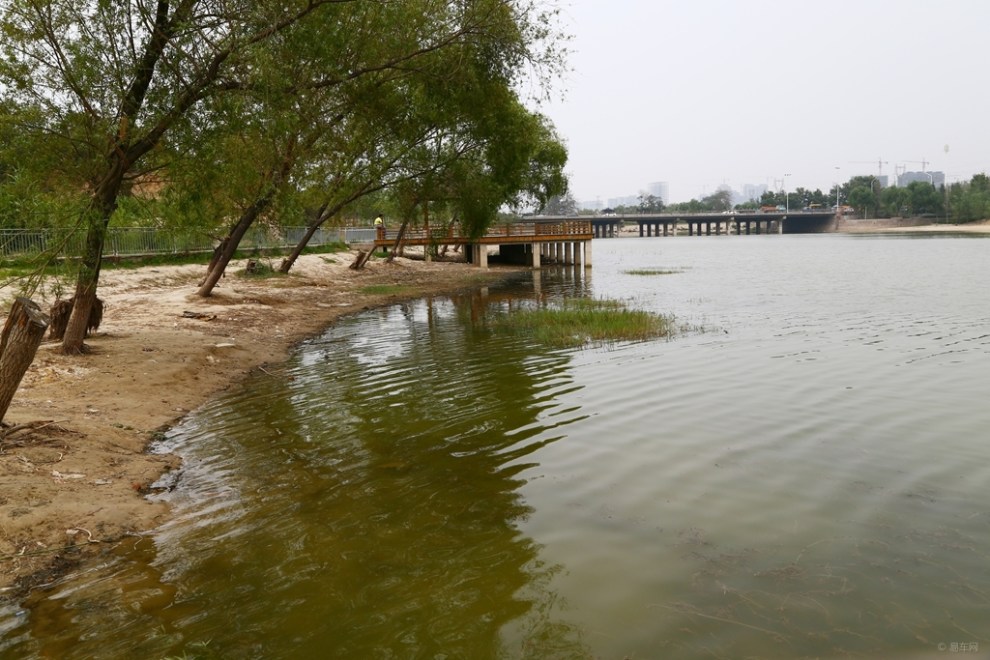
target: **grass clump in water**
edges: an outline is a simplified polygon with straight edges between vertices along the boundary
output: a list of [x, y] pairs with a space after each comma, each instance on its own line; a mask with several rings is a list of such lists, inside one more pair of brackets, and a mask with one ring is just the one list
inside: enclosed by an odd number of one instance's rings
[[674, 330], [674, 317], [637, 310], [630, 310], [620, 301], [604, 299], [567, 298], [546, 307], [519, 310], [500, 318], [496, 324], [496, 329], [530, 336], [540, 343], [555, 348], [573, 348], [590, 344], [597, 345], [623, 341], [639, 341], [670, 336]]
[[640, 269], [633, 269], [624, 271], [625, 274], [641, 276], [648, 276], [669, 275], [682, 273], [683, 271], [679, 269], [644, 268]]

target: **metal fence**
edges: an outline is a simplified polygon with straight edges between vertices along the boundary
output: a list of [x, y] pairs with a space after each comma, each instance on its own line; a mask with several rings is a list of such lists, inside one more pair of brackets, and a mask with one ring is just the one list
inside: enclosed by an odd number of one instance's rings
[[[130, 256], [183, 254], [212, 251], [217, 243], [215, 239], [201, 234], [182, 233], [149, 228], [110, 228], [104, 247], [104, 256]], [[0, 258], [27, 257], [43, 253], [47, 253], [65, 256], [81, 254], [85, 238], [84, 231], [15, 229], [0, 229]], [[284, 227], [279, 229], [261, 228], [247, 232], [239, 246], [240, 250], [293, 248], [307, 232], [307, 227]], [[372, 242], [375, 238], [375, 230], [371, 228], [319, 228], [306, 245], [316, 247], [340, 242], [347, 243]]]

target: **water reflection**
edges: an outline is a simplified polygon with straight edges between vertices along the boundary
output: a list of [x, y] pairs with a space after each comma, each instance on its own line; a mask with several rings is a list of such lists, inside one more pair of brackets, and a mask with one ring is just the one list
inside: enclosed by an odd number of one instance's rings
[[[568, 354], [540, 352], [511, 338], [492, 338], [480, 320], [518, 295], [494, 289], [447, 299], [436, 299], [394, 306], [351, 319], [308, 344], [285, 370], [258, 375], [244, 392], [221, 398], [171, 433], [166, 445], [185, 456], [185, 466], [172, 496], [177, 516], [157, 536], [157, 555], [144, 543], [126, 563], [108, 567], [106, 576], [45, 595], [34, 604], [31, 623], [39, 654], [63, 657], [125, 657], [186, 652], [218, 651], [222, 657], [497, 657], [529, 653], [585, 654], [577, 631], [566, 622], [550, 583], [560, 567], [543, 563], [538, 545], [517, 527], [532, 511], [519, 495], [520, 472], [534, 466], [532, 452], [564, 437], [562, 428], [582, 418], [580, 409], [559, 410], [554, 397], [577, 388], [568, 372]], [[112, 640], [105, 636], [109, 620], [124, 633]], [[512, 621], [519, 634], [507, 641], [501, 631]], [[494, 342], [499, 349], [476, 350], [478, 342]]]
[[[990, 271], [982, 241], [788, 235], [602, 241], [593, 278], [548, 269], [514, 291], [499, 289], [386, 309], [354, 318], [308, 346], [287, 369], [258, 376], [247, 389], [199, 412], [170, 438], [186, 457], [184, 477], [171, 495], [179, 516], [152, 544], [132, 549], [142, 561], [113, 564], [45, 593], [22, 624], [5, 624], [15, 615], [0, 611], [0, 651], [18, 657], [132, 657], [215, 651], [221, 657], [357, 656], [362, 657], [934, 657], [944, 646], [986, 651], [985, 615], [990, 597], [990, 512], [989, 409], [990, 305], [984, 286]], [[567, 295], [616, 297], [705, 329], [667, 342], [641, 342], [572, 353], [547, 351], [489, 331], [489, 315]]]

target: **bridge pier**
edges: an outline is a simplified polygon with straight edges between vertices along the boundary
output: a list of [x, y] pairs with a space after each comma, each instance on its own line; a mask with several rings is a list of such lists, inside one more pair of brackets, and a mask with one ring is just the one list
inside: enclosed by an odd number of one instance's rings
[[[503, 245], [500, 249], [504, 256], [513, 252], [517, 263], [521, 261], [533, 269], [540, 269], [544, 261], [566, 265], [576, 265], [580, 263], [587, 268], [591, 268], [592, 240], [578, 240], [576, 241], [536, 242], [520, 245]], [[475, 256], [472, 262], [480, 265], [480, 257]], [[471, 255], [477, 255], [476, 251]]]
[[594, 238], [615, 238], [619, 232], [617, 228], [621, 226], [621, 221], [596, 221], [593, 222], [593, 231]]
[[479, 268], [484, 270], [488, 268], [488, 254], [487, 245], [477, 243], [471, 244], [472, 254], [472, 262]]
[[[644, 237], [661, 236], [661, 226], [662, 228], [662, 236], [666, 237], [672, 235], [676, 235], [677, 221], [661, 220], [663, 221], [639, 221], [639, 234], [641, 238]], [[688, 222], [689, 232], [692, 225]]]
[[627, 221], [635, 221], [639, 228], [639, 237], [678, 236], [678, 224], [687, 226], [687, 236], [735, 235], [801, 233], [820, 233], [834, 230], [834, 214], [825, 212], [803, 211], [792, 212], [781, 209], [776, 211], [746, 211], [714, 212], [691, 214], [635, 214], [623, 217]]

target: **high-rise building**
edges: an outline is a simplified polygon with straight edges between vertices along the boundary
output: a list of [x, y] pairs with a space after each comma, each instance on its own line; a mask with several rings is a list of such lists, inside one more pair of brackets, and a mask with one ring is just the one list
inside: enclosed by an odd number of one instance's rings
[[622, 206], [638, 206], [640, 200], [638, 196], [622, 196], [620, 197], [610, 198], [606, 201], [609, 208], [614, 208]]
[[913, 182], [917, 182], [930, 183], [937, 188], [945, 185], [945, 173], [940, 172], [905, 172], [897, 176], [897, 187], [905, 187]]
[[652, 195], [661, 199], [666, 204], [670, 203], [668, 182], [660, 181], [662, 182], [652, 182], [647, 185], [647, 194]]

